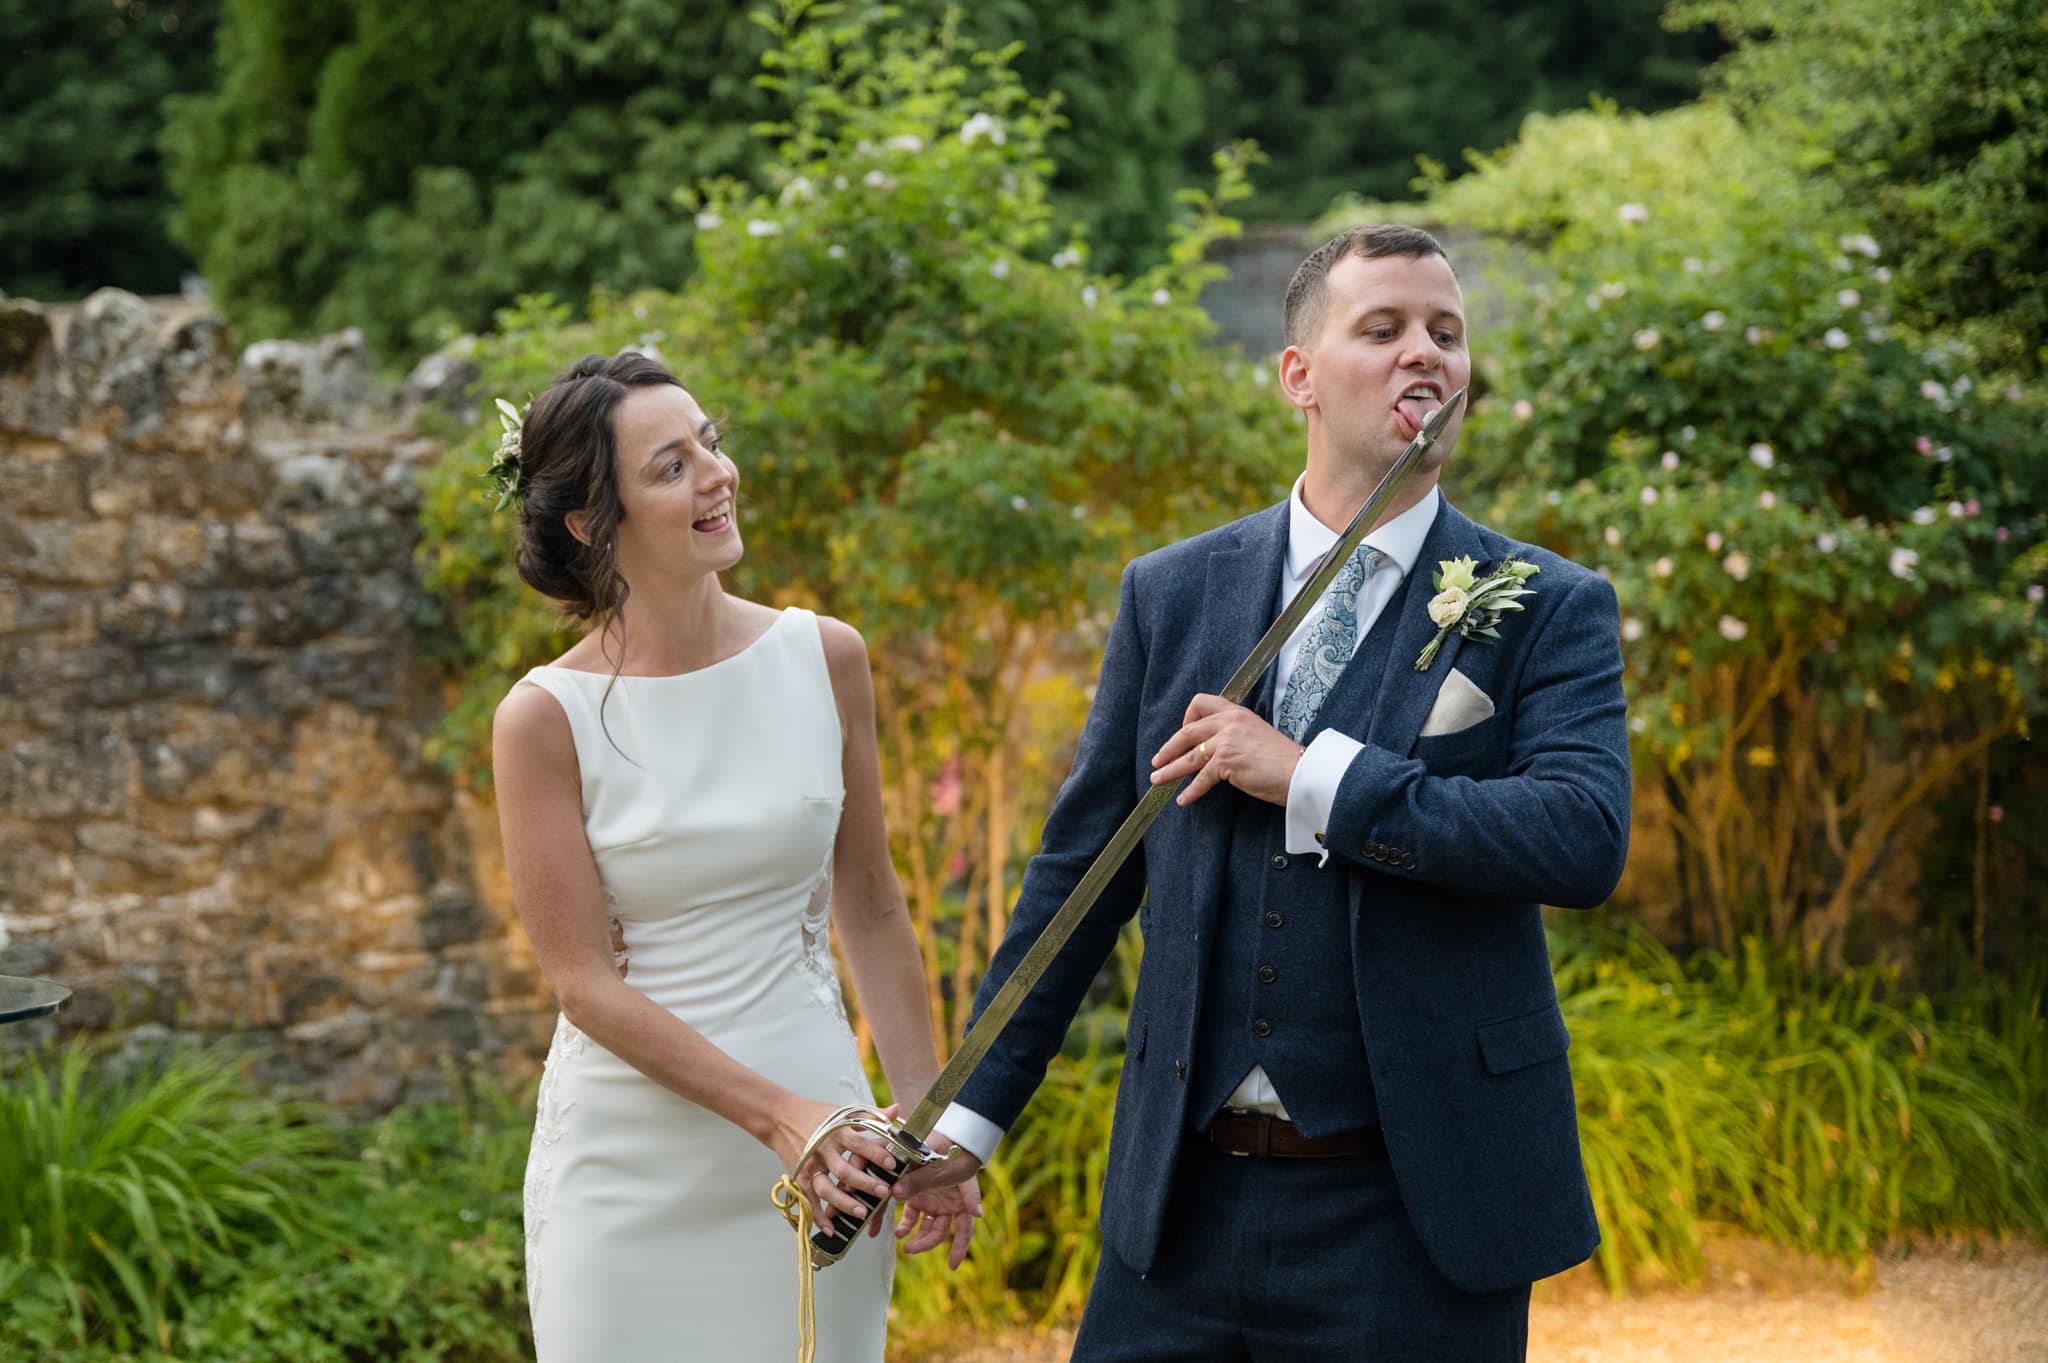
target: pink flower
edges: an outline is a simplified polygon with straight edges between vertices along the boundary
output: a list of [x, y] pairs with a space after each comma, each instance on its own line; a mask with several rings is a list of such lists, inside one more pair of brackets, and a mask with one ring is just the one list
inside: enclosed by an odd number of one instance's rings
[[2001, 525], [1995, 528], [1995, 539], [1997, 543], [2003, 544], [2009, 542], [2010, 538], [2010, 532], [2009, 528]]
[[1534, 409], [1532, 403], [1526, 399], [1519, 399], [1513, 404], [1512, 411], [1515, 419], [1519, 421], [1528, 421], [1533, 415]]
[[1976, 498], [1965, 500], [1964, 509], [1966, 516], [1974, 518], [1980, 514], [1981, 506]]
[[960, 812], [963, 792], [960, 760], [955, 756], [949, 758], [933, 787], [931, 809], [933, 814], [943, 816], [955, 815]]
[[1992, 805], [1987, 808], [1987, 818], [1994, 823], [2003, 822], [2003, 810], [2002, 805]]
[[1924, 455], [1932, 455], [1934, 448], [1933, 443], [1927, 435], [1921, 435], [1916, 438], [1915, 444], [1917, 451]]

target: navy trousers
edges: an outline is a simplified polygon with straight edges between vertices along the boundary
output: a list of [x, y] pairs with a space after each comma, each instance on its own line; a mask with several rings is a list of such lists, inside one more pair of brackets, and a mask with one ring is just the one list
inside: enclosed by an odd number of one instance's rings
[[1409, 1224], [1385, 1161], [1367, 1157], [1295, 1160], [1230, 1156], [1197, 1139], [1184, 1150], [1155, 1270], [1141, 1277], [1105, 1248], [1080, 1327], [1072, 1363], [1517, 1363], [1525, 1359], [1529, 1294], [1527, 1286], [1485, 1295], [1461, 1293], [1433, 1267]]

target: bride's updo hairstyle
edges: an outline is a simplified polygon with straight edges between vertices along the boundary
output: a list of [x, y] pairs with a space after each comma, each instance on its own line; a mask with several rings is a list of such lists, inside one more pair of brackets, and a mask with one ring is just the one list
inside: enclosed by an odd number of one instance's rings
[[[615, 534], [624, 514], [617, 490], [614, 415], [632, 389], [681, 384], [664, 366], [635, 351], [615, 355], [586, 354], [533, 400], [520, 433], [520, 469], [524, 492], [517, 566], [521, 579], [580, 619], [610, 617], [624, 602], [628, 586], [617, 570]], [[586, 545], [569, 530], [567, 517], [585, 511]]]

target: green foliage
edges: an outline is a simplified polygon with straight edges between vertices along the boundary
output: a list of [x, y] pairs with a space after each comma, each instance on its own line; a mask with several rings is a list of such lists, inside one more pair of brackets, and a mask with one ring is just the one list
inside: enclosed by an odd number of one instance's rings
[[206, 79], [215, 23], [211, 6], [174, 0], [152, 6], [142, 0], [47, 0], [0, 5], [0, 110], [7, 111], [0, 123], [0, 290], [45, 299], [75, 297], [107, 284], [152, 294], [176, 291], [186, 260], [165, 234], [170, 202], [154, 147], [158, 104], [169, 93], [198, 89]]
[[2037, 190], [2048, 178], [2048, 29], [2037, 7], [2006, 0], [1689, 0], [1674, 7], [1673, 23], [1716, 24], [1741, 38], [1741, 47], [1714, 72], [1713, 83], [1760, 135], [1788, 147], [1800, 166], [1843, 187], [1899, 256], [1907, 305], [1940, 326], [1961, 326], [1994, 365], [2039, 370], [2048, 363], [2048, 210]]
[[2048, 472], [2038, 457], [2041, 407], [1990, 375], [1971, 350], [1906, 310], [1910, 265], [1896, 262], [1828, 185], [1790, 175], [1785, 152], [1707, 104], [1650, 117], [1595, 110], [1529, 120], [1517, 145], [1434, 194], [1433, 212], [1542, 250], [1507, 273], [1529, 273], [1502, 338], [1475, 341], [1492, 400], [1475, 408], [1459, 458], [1482, 517], [1607, 572], [1621, 597], [1636, 758], [1649, 787], [1671, 807], [1683, 898], [1700, 939], [1729, 950], [1751, 930], [1838, 960], [1901, 820], [2042, 713], [2048, 627], [2042, 604]]
[[[1115, 5], [1047, 3], [1042, 0], [985, 0], [962, 11], [963, 33], [988, 49], [1021, 43], [1013, 64], [1027, 89], [1056, 98], [1059, 123], [1048, 135], [1047, 152], [1057, 168], [1051, 187], [1054, 206], [1089, 241], [1094, 262], [1105, 270], [1128, 274], [1154, 263], [1170, 242], [1176, 191], [1185, 184], [1210, 178], [1209, 150], [1240, 140], [1226, 133], [1201, 144], [1199, 158], [1190, 159], [1202, 118], [1198, 72], [1183, 59], [1179, 44], [1186, 20], [1184, 0], [1125, 0]], [[927, 3], [922, 13], [941, 14], [940, 5]]]
[[0, 1275], [25, 1280], [24, 1296], [43, 1304], [43, 1323], [75, 1336], [104, 1332], [121, 1345], [162, 1342], [196, 1282], [259, 1245], [295, 1238], [319, 1179], [330, 1170], [331, 1131], [305, 1122], [296, 1108], [259, 1099], [243, 1068], [222, 1051], [175, 1052], [147, 1061], [127, 1061], [106, 1045], [75, 1043], [61, 1052], [28, 1052], [9, 1057], [0, 1073]]
[[1071, 1322], [1081, 1313], [1102, 1249], [1097, 1229], [1114, 1102], [1124, 1055], [1123, 1023], [1133, 999], [1143, 942], [1132, 923], [1125, 930], [1097, 991], [1097, 1001], [1070, 1028], [1063, 1053], [1052, 1061], [1037, 1093], [1003, 1140], [981, 1178], [985, 1217], [976, 1229], [973, 1253], [959, 1272], [948, 1270], [939, 1252], [900, 1263], [891, 1310], [892, 1336], [914, 1340], [922, 1334], [957, 1336], [964, 1328], [985, 1335], [1025, 1325]]
[[221, 302], [248, 337], [361, 324], [381, 354], [408, 356], [474, 326], [521, 292], [548, 289], [579, 300], [589, 289], [675, 282], [688, 270], [690, 222], [670, 201], [678, 183], [745, 169], [746, 127], [764, 108], [749, 79], [762, 43], [738, 7], [679, 7], [650, 0], [617, 0], [547, 13], [472, 1], [423, 9], [391, 0], [350, 4], [231, 0], [223, 19], [219, 89], [172, 103], [164, 143], [180, 205], [172, 228], [200, 261]]
[[1499, 145], [1527, 112], [1575, 108], [1597, 93], [1642, 110], [1667, 107], [1697, 94], [1700, 67], [1721, 49], [1712, 35], [1674, 35], [1658, 26], [1664, 0], [1577, 0], [1533, 6], [1503, 6], [1470, 0], [1424, 7], [1392, 0], [1356, 0], [1334, 5], [1321, 0], [1187, 0], [1181, 7], [1182, 56], [1203, 83], [1203, 125], [1194, 146], [1202, 150], [1239, 138], [1255, 139], [1274, 164], [1250, 213], [1262, 219], [1298, 220], [1321, 214], [1342, 198], [1388, 199], [1404, 194], [1421, 158], [1438, 163], [1457, 162], [1466, 148]]
[[[1611, 1286], [1698, 1279], [1705, 1235], [1725, 1228], [1856, 1263], [1919, 1234], [2048, 1235], [2048, 1033], [2038, 969], [2012, 984], [1978, 981], [1938, 999], [1902, 990], [1895, 970], [1861, 967], [1824, 980], [1758, 943], [1680, 963], [1640, 932], [1621, 938], [1580, 924], [1554, 938], [1553, 963], [1571, 1031], [1582, 1143], [1605, 1236], [1598, 1263]], [[530, 1355], [521, 1272], [521, 1183], [532, 1123], [531, 1094], [453, 1075], [454, 1102], [410, 1107], [358, 1130], [300, 1126], [293, 1108], [268, 1108], [222, 1052], [182, 1053], [152, 1072], [181, 1080], [144, 1082], [77, 1051], [16, 1056], [0, 1101], [0, 1198], [31, 1196], [54, 1132], [68, 1122], [66, 1161], [128, 1131], [134, 1165], [159, 1182], [104, 1201], [92, 1180], [64, 1175], [73, 1227], [86, 1220], [147, 1274], [148, 1242], [135, 1208], [145, 1200], [166, 1244], [176, 1186], [186, 1206], [214, 1206], [224, 1227], [168, 1295], [135, 1295], [100, 1269], [52, 1256], [48, 1213], [0, 1203], [9, 1242], [0, 1249], [0, 1355], [48, 1362], [365, 1363], [394, 1358], [507, 1363]], [[983, 1180], [988, 1212], [967, 1267], [956, 1276], [931, 1256], [900, 1265], [891, 1328], [898, 1341], [1075, 1319], [1099, 1255], [1099, 1190], [1140, 942], [1127, 932], [1095, 1008], [1083, 1016]], [[254, 1191], [253, 1201], [223, 1192], [229, 1172]], [[218, 1168], [230, 1142], [244, 1163]]]
[[[684, 7], [657, 0], [606, 0], [537, 12], [476, 0], [420, 8], [394, 0], [352, 4], [229, 0], [222, 29], [220, 88], [173, 102], [164, 142], [180, 204], [172, 227], [202, 265], [219, 299], [247, 337], [361, 325], [380, 354], [407, 357], [486, 323], [520, 294], [546, 292], [579, 304], [594, 287], [614, 293], [679, 285], [691, 269], [692, 218], [672, 200], [676, 188], [724, 175], [746, 178], [766, 169], [749, 127], [777, 106], [752, 80], [769, 39], [741, 2]], [[967, 27], [991, 45], [1026, 39], [1032, 76], [1063, 92], [1076, 121], [1059, 139], [1069, 201], [1120, 259], [1157, 255], [1192, 113], [1188, 79], [1172, 53], [1171, 0], [1096, 15], [1092, 6], [1018, 3], [977, 7]], [[904, 7], [912, 24], [940, 13], [940, 0], [913, 0]]]
[[[18, 1057], [0, 1122], [0, 1162], [21, 1152], [0, 1195], [0, 1222], [10, 1237], [0, 1248], [0, 1357], [34, 1358], [40, 1363], [113, 1363], [141, 1357], [187, 1363], [366, 1363], [399, 1358], [468, 1363], [511, 1363], [530, 1354], [522, 1277], [521, 1183], [531, 1124], [531, 1100], [457, 1075], [457, 1102], [406, 1109], [360, 1131], [300, 1123], [298, 1109], [259, 1096], [221, 1051], [176, 1053], [152, 1084], [115, 1076], [107, 1053], [75, 1051], [61, 1057]], [[52, 1252], [45, 1211], [20, 1217], [4, 1198], [58, 1176], [16, 1179], [58, 1138], [78, 1151], [136, 1166], [86, 1181], [65, 1171], [71, 1223], [82, 1234], [86, 1217], [105, 1246], [126, 1246], [136, 1274], [153, 1272], [152, 1239], [190, 1210], [213, 1209], [222, 1230], [203, 1233], [199, 1253], [184, 1252], [174, 1288], [138, 1295], [119, 1280], [103, 1286], [93, 1264], [68, 1263]], [[133, 1133], [127, 1157], [114, 1156], [114, 1132]], [[24, 1109], [33, 1140], [14, 1138]], [[68, 1111], [93, 1113], [99, 1136]], [[120, 1206], [103, 1210], [101, 1188]]]
[[2048, 1046], [2038, 969], [2012, 987], [1979, 986], [1941, 1003], [1899, 989], [1896, 970], [1865, 967], [1825, 981], [1804, 974], [1793, 956], [1749, 940], [1736, 957], [1707, 952], [1682, 965], [1644, 933], [1619, 943], [1594, 936], [1564, 939], [1555, 964], [1570, 1031], [1582, 1145], [1604, 1238], [1596, 1262], [1612, 1288], [1633, 1281], [1696, 1281], [1703, 1271], [1702, 1234], [1709, 1226], [1730, 1226], [1784, 1245], [1856, 1262], [1915, 1233], [2043, 1234], [2048, 1228]]

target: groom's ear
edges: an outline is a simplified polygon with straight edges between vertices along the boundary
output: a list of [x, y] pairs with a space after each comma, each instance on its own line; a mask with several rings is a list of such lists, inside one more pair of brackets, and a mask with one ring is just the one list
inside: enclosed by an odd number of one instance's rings
[[1305, 412], [1316, 408], [1316, 402], [1309, 353], [1303, 346], [1291, 344], [1282, 351], [1278, 361], [1279, 381], [1282, 392], [1291, 405]]

